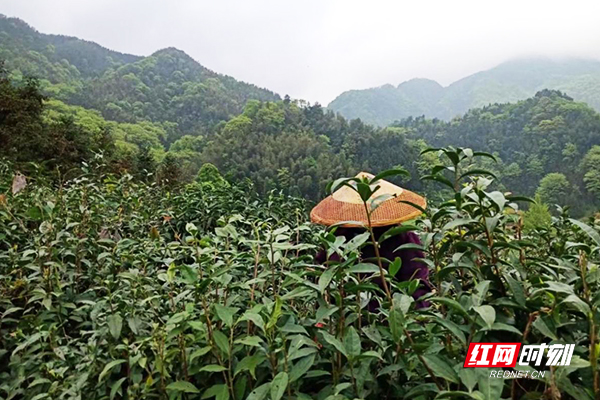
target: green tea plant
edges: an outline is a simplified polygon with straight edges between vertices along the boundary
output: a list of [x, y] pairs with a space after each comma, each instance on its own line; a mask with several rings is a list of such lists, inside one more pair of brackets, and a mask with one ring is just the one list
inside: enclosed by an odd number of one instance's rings
[[[28, 186], [14, 195], [10, 190], [14, 169], [4, 162], [0, 167], [0, 364], [0, 398], [5, 399], [196, 399], [316, 399], [551, 398], [593, 399], [599, 393], [598, 362], [598, 263], [600, 240], [597, 223], [570, 219], [565, 209], [548, 226], [523, 232], [519, 203], [531, 200], [492, 190], [493, 176], [475, 167], [475, 160], [483, 154], [459, 147], [431, 150], [444, 161], [425, 178], [445, 184], [453, 195], [446, 201], [430, 207], [415, 221], [395, 227], [376, 240], [367, 223], [364, 233], [350, 240], [308, 223], [306, 202], [273, 191], [263, 198], [254, 193], [251, 183], [197, 182], [176, 190], [102, 173], [103, 169], [88, 165], [83, 173], [54, 187], [28, 176]], [[489, 368], [462, 368], [469, 342], [576, 343], [571, 366], [551, 367], [542, 379], [489, 378]], [[398, 282], [393, 278], [402, 266], [398, 260], [363, 260], [360, 249], [410, 230], [420, 235], [435, 291], [425, 298], [432, 306], [418, 309], [412, 296], [419, 281]], [[396, 170], [382, 172], [371, 180], [339, 179], [330, 188], [349, 185], [359, 192], [369, 214], [385, 198], [377, 198], [377, 180], [403, 172]], [[321, 248], [334, 257], [323, 265], [315, 264], [314, 255]], [[374, 281], [383, 277], [387, 288], [382, 290]]]

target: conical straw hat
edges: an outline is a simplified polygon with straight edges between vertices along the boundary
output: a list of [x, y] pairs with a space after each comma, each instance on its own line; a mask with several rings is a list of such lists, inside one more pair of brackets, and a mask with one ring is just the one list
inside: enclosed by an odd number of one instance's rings
[[[315, 223], [328, 226], [345, 221], [353, 221], [343, 225], [347, 227], [360, 226], [357, 222], [367, 225], [368, 221], [364, 206], [359, 194], [351, 188], [343, 186], [316, 205], [310, 213], [311, 221]], [[397, 224], [415, 218], [421, 214], [420, 210], [408, 204], [400, 202], [400, 200], [411, 202], [423, 208], [426, 208], [426, 199], [408, 190], [402, 188], [384, 180], [378, 180], [375, 185], [380, 187], [366, 205], [371, 208], [370, 201], [374, 198], [386, 194], [394, 196], [380, 204], [371, 215], [371, 226], [377, 227]], [[372, 174], [362, 172], [355, 176], [373, 178]]]

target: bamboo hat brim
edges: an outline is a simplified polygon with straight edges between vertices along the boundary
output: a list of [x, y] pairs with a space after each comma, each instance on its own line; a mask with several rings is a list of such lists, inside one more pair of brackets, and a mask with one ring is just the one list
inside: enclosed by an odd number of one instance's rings
[[[352, 221], [342, 226], [354, 227], [368, 224], [366, 212], [359, 194], [347, 186], [342, 187], [316, 205], [310, 213], [311, 221], [318, 224], [329, 226], [346, 221]], [[402, 188], [384, 180], [380, 180], [375, 184], [380, 186], [373, 197], [387, 194], [394, 196], [380, 204], [371, 215], [371, 226], [376, 227], [394, 225], [418, 217], [423, 211], [400, 201], [408, 201], [422, 208], [426, 208], [426, 199], [413, 192]], [[372, 174], [361, 172], [356, 176], [373, 178]], [[371, 207], [368, 201], [367, 207]]]

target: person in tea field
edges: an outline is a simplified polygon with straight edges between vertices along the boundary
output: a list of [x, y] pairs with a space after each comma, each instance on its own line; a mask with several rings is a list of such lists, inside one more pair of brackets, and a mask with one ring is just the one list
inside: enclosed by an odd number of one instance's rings
[[[344, 236], [347, 241], [366, 231], [360, 224], [368, 225], [368, 221], [363, 202], [357, 192], [348, 187], [343, 186], [318, 204], [312, 210], [310, 216], [313, 223], [329, 226], [346, 221], [353, 221], [340, 227], [335, 231], [336, 236]], [[419, 237], [413, 232], [405, 232], [384, 240], [379, 247], [379, 253], [385, 270], [398, 256], [402, 261], [401, 267], [394, 278], [398, 281], [406, 281], [417, 279], [421, 282], [417, 290], [412, 295], [415, 300], [430, 292], [432, 287], [428, 280], [429, 272], [427, 265], [417, 259], [425, 257], [423, 252], [414, 248], [396, 249], [405, 244], [421, 244]], [[379, 242], [380, 237], [393, 226], [415, 218], [422, 212], [408, 204], [399, 201], [403, 200], [417, 205], [422, 208], [426, 208], [426, 200], [418, 195], [384, 180], [380, 180], [376, 183], [381, 187], [374, 196], [386, 194], [393, 196], [379, 205], [371, 215], [371, 225], [374, 229], [375, 239]], [[375, 249], [372, 244], [362, 248], [361, 259], [377, 263]], [[328, 261], [326, 250], [322, 250], [314, 257], [317, 262], [323, 264]], [[371, 174], [361, 172], [356, 176], [374, 178]], [[332, 261], [339, 261], [339, 256], [335, 253], [328, 259]], [[419, 302], [418, 307], [428, 306], [427, 302]], [[381, 280], [377, 278], [375, 282], [382, 288]], [[368, 308], [372, 308], [376, 305], [370, 304]]]

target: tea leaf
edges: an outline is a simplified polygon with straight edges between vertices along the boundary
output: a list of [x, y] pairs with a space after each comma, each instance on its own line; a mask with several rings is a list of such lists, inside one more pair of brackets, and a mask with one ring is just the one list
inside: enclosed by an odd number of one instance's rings
[[204, 399], [215, 397], [216, 400], [228, 400], [230, 396], [229, 395], [229, 391], [227, 385], [223, 384], [218, 384], [212, 386], [203, 393], [201, 398]]
[[336, 272], [336, 268], [332, 267], [330, 267], [323, 272], [319, 278], [318, 285], [320, 293], [324, 293], [327, 288], [332, 280]]
[[233, 318], [235, 314], [238, 310], [239, 309], [235, 308], [223, 306], [219, 304], [215, 304], [214, 306], [217, 314], [219, 317], [227, 326], [232, 327], [233, 325]]
[[271, 382], [270, 387], [271, 400], [280, 400], [283, 396], [287, 387], [288, 383], [288, 374], [285, 372], [280, 372], [275, 376]]
[[255, 355], [245, 357], [236, 365], [235, 369], [234, 376], [243, 371], [249, 371], [253, 378], [256, 379], [255, 373], [256, 367], [266, 360], [265, 356], [261, 354], [253, 354]]
[[123, 363], [127, 362], [127, 360], [120, 359], [122, 360], [114, 360], [108, 363], [104, 368], [100, 374], [98, 380], [99, 382], [102, 381], [105, 376], [109, 374], [114, 367]]
[[270, 382], [262, 385], [253, 390], [249, 395], [246, 400], [262, 400], [266, 397], [270, 390], [271, 384]]
[[359, 336], [355, 329], [351, 326], [347, 331], [344, 337], [344, 347], [349, 358], [353, 358], [359, 356], [361, 352], [361, 341]]
[[423, 358], [427, 364], [429, 366], [436, 376], [441, 377], [451, 382], [458, 383], [459, 379], [457, 374], [451, 366], [439, 356], [425, 354], [427, 355], [423, 355]]
[[109, 328], [109, 330], [114, 339], [118, 339], [120, 336], [122, 328], [122, 324], [123, 322], [122, 317], [118, 314], [113, 314], [107, 317], [107, 321]]
[[488, 305], [484, 305], [482, 306], [474, 307], [474, 309], [482, 318], [487, 327], [491, 329], [493, 324], [494, 324], [496, 317], [496, 313], [493, 307]]
[[214, 365], [207, 365], [203, 367], [198, 371], [203, 372], [219, 372], [227, 370], [228, 369], [220, 365], [216, 365], [212, 364]]
[[337, 350], [345, 356], [347, 356], [346, 348], [344, 346], [339, 340], [330, 334], [326, 332], [321, 332], [325, 341], [330, 344]]

